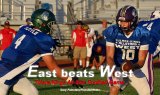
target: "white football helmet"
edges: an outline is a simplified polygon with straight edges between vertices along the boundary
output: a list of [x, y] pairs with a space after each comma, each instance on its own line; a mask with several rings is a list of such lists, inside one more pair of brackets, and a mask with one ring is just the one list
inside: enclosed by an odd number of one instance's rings
[[160, 18], [160, 10], [156, 10], [152, 12], [150, 18], [151, 20], [155, 19]]

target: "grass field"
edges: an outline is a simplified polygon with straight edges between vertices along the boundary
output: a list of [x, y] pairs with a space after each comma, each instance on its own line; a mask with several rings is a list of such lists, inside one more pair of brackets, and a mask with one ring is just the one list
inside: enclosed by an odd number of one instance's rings
[[[54, 80], [61, 80], [57, 78], [33, 78], [31, 79], [30, 77], [30, 79], [33, 83], [38, 89], [39, 91], [39, 95], [107, 95], [107, 94], [109, 90], [108, 86], [106, 85], [93, 85], [85, 84], [83, 89], [80, 91], [72, 91], [70, 90], [75, 90], [78, 88], [73, 87], [70, 85], [66, 85], [62, 86], [58, 85], [37, 85], [35, 82], [35, 80], [42, 80], [46, 81], [49, 80], [47, 81]], [[160, 95], [160, 88], [159, 90], [160, 86], [160, 68], [155, 68], [154, 70], [155, 78], [154, 84], [155, 82], [154, 89], [154, 95]], [[120, 95], [138, 95], [134, 89], [129, 85], [124, 91], [119, 94]], [[93, 78], [81, 78], [79, 79], [87, 81], [90, 80], [94, 80], [92, 81], [101, 80], [106, 80], [106, 78], [104, 78], [100, 77], [99, 72], [100, 71], [95, 70], [95, 74], [94, 72], [95, 77]], [[86, 89], [91, 89], [93, 90], [93, 88], [98, 90], [99, 91], [83, 91]], [[10, 95], [20, 95], [18, 94], [17, 94], [13, 92], [12, 91]], [[70, 91], [60, 91], [62, 90], [66, 90], [66, 89], [68, 90], [69, 89]], [[25, 87], [24, 88], [25, 90]]]

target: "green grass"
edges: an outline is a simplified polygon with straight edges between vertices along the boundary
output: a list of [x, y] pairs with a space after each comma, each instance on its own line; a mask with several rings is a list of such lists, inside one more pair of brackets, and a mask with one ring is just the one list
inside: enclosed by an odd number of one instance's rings
[[[91, 88], [100, 89], [100, 91], [60, 91], [60, 89], [75, 89], [75, 87], [73, 87], [70, 85], [61, 86], [57, 85], [39, 85], [35, 84], [35, 80], [61, 80], [57, 78], [33, 78], [31, 79], [30, 77], [30, 81], [37, 87], [39, 91], [39, 95], [107, 95], [105, 94], [109, 91], [109, 87], [106, 85], [92, 85], [86, 84], [84, 85], [84, 89]], [[155, 78], [154, 84], [155, 82], [154, 89], [154, 95], [160, 95], [160, 73], [159, 75], [160, 71], [160, 68], [155, 68], [154, 70]], [[136, 91], [129, 85], [123, 92], [119, 93], [119, 95], [138, 95]], [[90, 80], [106, 80], [106, 78], [104, 78], [100, 77], [99, 72], [100, 71], [95, 71], [94, 75], [96, 76], [93, 78], [80, 78], [80, 79], [85, 81]], [[17, 94], [13, 92], [12, 91], [10, 95], [20, 95], [18, 94]]]

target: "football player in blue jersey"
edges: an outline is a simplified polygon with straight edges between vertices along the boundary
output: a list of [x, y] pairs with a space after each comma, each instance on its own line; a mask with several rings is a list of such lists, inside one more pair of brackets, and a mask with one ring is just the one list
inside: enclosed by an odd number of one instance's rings
[[142, 69], [142, 70], [146, 76], [148, 80], [150, 87], [152, 95], [153, 95], [154, 88], [153, 87], [154, 80], [153, 69], [153, 57], [157, 55], [159, 53], [160, 49], [160, 42], [159, 44], [160, 40], [160, 12], [159, 10], [155, 10], [157, 11], [152, 12], [150, 18], [150, 20], [146, 21], [140, 21], [138, 24], [138, 26], [140, 26], [144, 27], [149, 30], [151, 37], [149, 45], [149, 51], [144, 65]]
[[[116, 65], [116, 70], [114, 71], [120, 71], [125, 70], [123, 71], [128, 71], [132, 70], [133, 71], [132, 76], [126, 77], [128, 78], [120, 77], [116, 77], [113, 73], [112, 77], [109, 77], [109, 81], [124, 81], [124, 84], [111, 84], [110, 87], [110, 94], [108, 95], [118, 95], [119, 91], [123, 89], [126, 85], [128, 83], [130, 83], [136, 90], [139, 95], [150, 95], [150, 90], [149, 85], [147, 81], [146, 77], [142, 71], [139, 69], [143, 67], [148, 51], [148, 47], [150, 35], [147, 29], [141, 27], [137, 27], [138, 19], [138, 15], [137, 10], [132, 6], [128, 5], [123, 7], [118, 11], [116, 18], [116, 23], [118, 24], [112, 25], [106, 29], [103, 35], [104, 35], [106, 39], [107, 63], [112, 69], [113, 65]], [[125, 66], [129, 66], [127, 68], [123, 68], [124, 66], [125, 63]]]
[[11, 45], [4, 51], [2, 55], [2, 59], [0, 62], [0, 95], [7, 95], [8, 90], [12, 85], [14, 91], [17, 93], [24, 95], [38, 95], [38, 91], [37, 90], [29, 80], [25, 77], [23, 75], [32, 64], [36, 63], [36, 61], [40, 58], [42, 58], [46, 64], [49, 70], [51, 71], [55, 70], [57, 75], [57, 77], [59, 77], [67, 81], [76, 80], [77, 78], [66, 77], [62, 77], [61, 74], [61, 70], [57, 65], [55, 60], [52, 54], [53, 47], [55, 47], [55, 42], [49, 34], [51, 30], [52, 25], [55, 24], [55, 17], [53, 13], [48, 10], [43, 9], [39, 9], [35, 11], [34, 11], [31, 17], [31, 20], [33, 24], [33, 26], [23, 25], [18, 31]]

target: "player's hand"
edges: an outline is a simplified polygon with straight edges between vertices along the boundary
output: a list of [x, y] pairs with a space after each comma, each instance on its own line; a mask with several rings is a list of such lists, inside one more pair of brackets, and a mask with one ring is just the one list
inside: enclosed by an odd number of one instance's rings
[[71, 45], [71, 49], [74, 49], [74, 45]]
[[68, 55], [68, 59], [69, 58], [73, 59], [73, 50], [70, 46], [68, 50], [66, 53]]
[[79, 84], [77, 84], [78, 79], [79, 81], [78, 77], [72, 77], [73, 84], [71, 85], [74, 87], [79, 88], [83, 88], [83, 85]]
[[124, 61], [124, 62], [121, 66], [121, 70], [123, 71], [127, 71], [128, 72], [133, 69], [132, 62], [128, 60]]
[[61, 45], [60, 41], [58, 40], [60, 39], [54, 39], [55, 44], [54, 48], [56, 49], [56, 47], [60, 47]]

